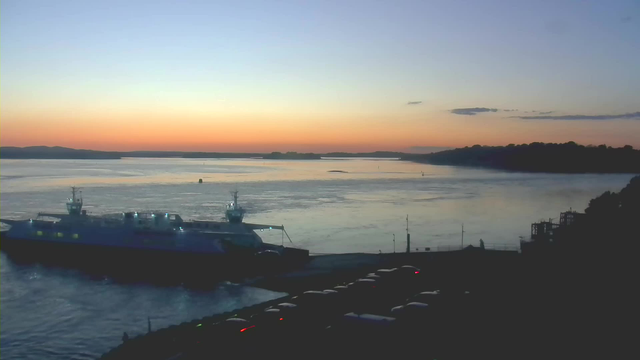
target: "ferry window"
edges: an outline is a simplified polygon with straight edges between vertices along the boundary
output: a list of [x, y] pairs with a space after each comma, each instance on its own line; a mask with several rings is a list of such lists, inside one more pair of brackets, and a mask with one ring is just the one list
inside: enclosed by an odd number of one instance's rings
[[59, 232], [55, 235], [57, 235], [57, 237], [63, 237], [64, 236], [63, 233]]
[[43, 232], [41, 231], [37, 231], [37, 235], [40, 236], [44, 235], [43, 234]]
[[73, 239], [78, 239], [79, 237], [79, 235], [77, 234], [73, 234]]

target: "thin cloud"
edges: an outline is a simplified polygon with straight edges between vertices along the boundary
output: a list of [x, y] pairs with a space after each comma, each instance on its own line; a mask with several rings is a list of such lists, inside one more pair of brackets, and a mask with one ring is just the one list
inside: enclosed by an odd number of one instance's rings
[[621, 18], [621, 22], [631, 22], [633, 18], [630, 16], [626, 16]]
[[546, 115], [551, 114], [555, 111], [544, 111], [539, 112], [539, 115]]
[[486, 112], [496, 112], [499, 110], [495, 108], [475, 107], [473, 108], [459, 108], [450, 110], [451, 113], [459, 115], [475, 115], [479, 113]]
[[640, 111], [636, 112], [623, 114], [615, 114], [593, 115], [547, 115], [525, 116], [511, 116], [508, 118], [516, 118], [526, 120], [608, 120], [631, 119], [640, 119]]
[[410, 101], [406, 104], [409, 105], [418, 105], [422, 103], [422, 101]]
[[502, 111], [507, 112], [511, 112], [518, 111], [518, 109], [502, 109]]

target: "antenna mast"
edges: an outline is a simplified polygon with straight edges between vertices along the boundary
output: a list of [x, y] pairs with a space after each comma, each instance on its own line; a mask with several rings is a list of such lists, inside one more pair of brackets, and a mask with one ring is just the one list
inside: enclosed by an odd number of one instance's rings
[[[80, 215], [82, 211], [83, 201], [81, 195], [81, 193], [80, 188], [76, 187], [72, 187], [72, 197], [66, 204], [68, 213], [71, 215]], [[77, 196], [77, 193], [80, 193], [80, 196]]]
[[407, 213], [406, 220], [406, 231], [408, 235], [409, 233], [409, 217]]

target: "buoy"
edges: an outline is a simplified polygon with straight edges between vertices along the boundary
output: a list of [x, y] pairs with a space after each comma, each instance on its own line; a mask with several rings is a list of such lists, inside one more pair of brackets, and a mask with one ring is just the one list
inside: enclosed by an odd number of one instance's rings
[[203, 181], [200, 177], [199, 182], [199, 183], [203, 183]]

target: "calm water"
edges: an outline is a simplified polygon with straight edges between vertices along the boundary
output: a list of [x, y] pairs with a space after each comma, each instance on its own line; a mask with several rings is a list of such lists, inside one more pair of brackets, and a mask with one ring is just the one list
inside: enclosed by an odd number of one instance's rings
[[[465, 242], [476, 244], [481, 237], [487, 244], [518, 244], [518, 236], [528, 236], [530, 224], [542, 218], [558, 218], [559, 212], [571, 208], [583, 210], [591, 198], [607, 190], [619, 191], [632, 175], [580, 175], [530, 174], [426, 165], [399, 161], [370, 159], [303, 161], [153, 159], [124, 159], [120, 160], [3, 160], [0, 164], [0, 213], [3, 218], [28, 218], [40, 211], [62, 212], [71, 185], [83, 187], [86, 211], [96, 214], [149, 209], [177, 212], [184, 218], [201, 219], [220, 218], [231, 189], [239, 189], [241, 203], [248, 211], [246, 222], [284, 224], [295, 245], [320, 253], [393, 251], [393, 233], [398, 237], [397, 250], [404, 249], [405, 218], [408, 213], [413, 249], [460, 244], [460, 223], [465, 223]], [[149, 315], [154, 327], [161, 327], [271, 299], [283, 294], [225, 283], [205, 292], [186, 288], [124, 283], [102, 276], [91, 276], [78, 270], [54, 268], [36, 264], [16, 265], [2, 253], [0, 260], [0, 349], [3, 359], [94, 358], [119, 343], [123, 330], [133, 335], [145, 332]], [[267, 231], [260, 234], [265, 241], [281, 243], [281, 233]]]

